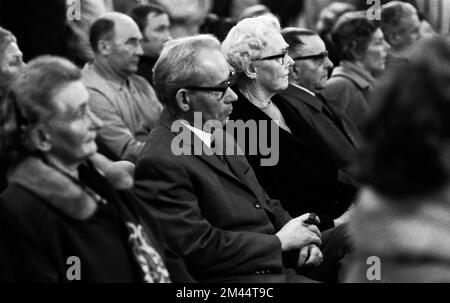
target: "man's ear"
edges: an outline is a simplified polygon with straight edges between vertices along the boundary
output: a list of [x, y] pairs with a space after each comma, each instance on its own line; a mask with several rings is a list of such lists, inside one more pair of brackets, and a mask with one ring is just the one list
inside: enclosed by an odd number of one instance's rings
[[183, 112], [188, 112], [191, 108], [191, 102], [190, 100], [186, 89], [179, 89], [177, 92], [175, 97], [177, 102], [178, 108]]
[[99, 40], [98, 43], [98, 52], [103, 55], [109, 55], [111, 52], [111, 41], [105, 40]]
[[52, 147], [51, 140], [51, 136], [46, 129], [41, 125], [39, 125], [30, 131], [30, 142], [32, 149], [36, 149], [42, 152], [48, 152]]

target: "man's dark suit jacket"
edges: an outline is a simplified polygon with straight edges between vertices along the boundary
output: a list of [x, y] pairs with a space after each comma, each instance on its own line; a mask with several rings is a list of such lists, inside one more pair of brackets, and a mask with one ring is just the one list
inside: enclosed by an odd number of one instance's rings
[[[357, 156], [357, 150], [360, 139], [360, 135], [355, 124], [347, 117], [342, 113], [331, 107], [323, 96], [316, 94], [316, 97], [297, 87], [290, 85], [287, 89], [279, 94], [282, 98], [286, 100], [289, 105], [296, 109], [295, 115], [310, 127], [304, 131], [313, 132], [323, 144], [327, 147], [329, 154], [338, 168], [346, 173], [352, 175], [348, 171], [349, 167], [355, 160]], [[322, 112], [325, 105], [335, 118], [333, 121]]]
[[[229, 168], [215, 155], [175, 155], [171, 148], [172, 142], [178, 134], [171, 131], [171, 126], [175, 119], [166, 108], [161, 117], [160, 124], [152, 131], [138, 160], [135, 173], [135, 193], [148, 207], [152, 214], [159, 219], [165, 237], [170, 246], [184, 258], [190, 273], [200, 282], [237, 282], [241, 281], [286, 282], [286, 269], [283, 263], [288, 264], [290, 258], [282, 258], [281, 243], [274, 234], [292, 218], [281, 206], [279, 201], [270, 199], [260, 186], [249, 164], [243, 156], [226, 156]], [[298, 251], [294, 251], [291, 257], [292, 262], [297, 261]], [[192, 150], [192, 145], [184, 141], [188, 146]]]
[[[338, 180], [338, 167], [334, 162], [324, 142], [312, 131], [307, 120], [301, 118], [296, 107], [279, 96], [273, 96], [272, 101], [280, 110], [292, 134], [279, 127], [279, 162], [274, 166], [260, 166], [260, 160], [267, 157], [260, 153], [253, 155], [249, 154], [247, 147], [245, 151], [246, 157], [252, 166], [259, 181], [270, 196], [280, 200], [284, 208], [294, 217], [309, 212], [315, 212], [321, 220], [320, 229], [324, 230], [334, 226], [333, 219], [338, 217], [347, 209], [349, 202], [347, 197], [343, 198], [342, 188]], [[255, 120], [259, 128], [261, 121], [271, 122], [271, 118], [253, 104], [235, 88], [239, 100], [233, 104], [233, 112], [229, 119], [246, 121]], [[270, 141], [270, 133], [262, 134], [267, 136], [266, 140]], [[258, 138], [262, 135], [258, 132]], [[248, 146], [248, 138], [245, 143]]]

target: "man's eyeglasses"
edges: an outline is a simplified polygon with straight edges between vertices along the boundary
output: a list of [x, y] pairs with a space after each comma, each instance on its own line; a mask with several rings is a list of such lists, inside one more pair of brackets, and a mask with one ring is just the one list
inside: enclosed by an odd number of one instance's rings
[[280, 63], [283, 65], [286, 63], [286, 60], [288, 56], [288, 51], [284, 51], [283, 53], [275, 55], [259, 58], [255, 58], [251, 60], [256, 61], [261, 61], [270, 60], [281, 59]]
[[185, 89], [192, 90], [202, 91], [215, 92], [221, 92], [221, 94], [219, 100], [220, 100], [225, 96], [227, 89], [235, 84], [235, 74], [234, 72], [230, 72], [228, 79], [225, 81], [224, 85], [215, 87], [208, 87], [194, 86], [184, 87]]
[[299, 60], [316, 59], [320, 59], [323, 60], [328, 57], [329, 54], [328, 51], [325, 51], [318, 54], [311, 55], [301, 56], [294, 57], [292, 58], [294, 61]]

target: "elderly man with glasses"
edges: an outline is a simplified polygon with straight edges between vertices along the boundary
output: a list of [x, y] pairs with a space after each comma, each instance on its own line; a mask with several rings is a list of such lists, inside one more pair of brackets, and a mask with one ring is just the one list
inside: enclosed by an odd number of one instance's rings
[[[135, 193], [148, 207], [150, 212], [159, 219], [169, 246], [182, 256], [188, 267], [190, 273], [199, 282], [297, 282], [312, 281], [296, 272], [308, 266], [310, 278], [324, 278], [318, 273], [336, 273], [338, 261], [349, 248], [341, 244], [344, 237], [330, 239], [325, 232], [322, 236], [315, 224], [320, 223], [315, 215], [309, 213], [293, 218], [282, 208], [278, 200], [271, 199], [260, 185], [253, 171], [244, 156], [231, 153], [220, 154], [216, 147], [223, 142], [234, 149], [235, 143], [231, 136], [221, 130], [227, 123], [237, 99], [235, 92], [229, 87], [231, 83], [230, 68], [221, 51], [219, 40], [211, 36], [203, 35], [172, 40], [167, 43], [155, 66], [154, 74], [156, 93], [165, 106], [159, 124], [151, 133], [137, 163], [135, 177]], [[205, 126], [213, 120], [216, 130], [212, 131]], [[217, 136], [217, 132], [225, 136]]]
[[[296, 28], [284, 28], [281, 33], [289, 45], [289, 54], [295, 62], [290, 68], [289, 81], [289, 87], [279, 95], [286, 104], [295, 108], [296, 119], [307, 126], [302, 130], [315, 139], [313, 146], [314, 150], [325, 152], [328, 158], [332, 160], [334, 166], [338, 168], [337, 196], [335, 201], [341, 210], [345, 210], [352, 199], [357, 186], [357, 182], [350, 168], [356, 157], [359, 140], [359, 133], [356, 126], [346, 115], [331, 107], [328, 101], [316, 91], [324, 87], [329, 71], [333, 66], [330, 60], [324, 43], [318, 34], [306, 29]], [[338, 225], [348, 220], [348, 211], [340, 217], [333, 220], [334, 224]]]

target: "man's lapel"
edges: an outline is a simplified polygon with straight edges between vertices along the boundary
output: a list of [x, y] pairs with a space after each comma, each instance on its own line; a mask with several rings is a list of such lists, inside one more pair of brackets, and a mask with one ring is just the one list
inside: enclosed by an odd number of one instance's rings
[[[215, 153], [216, 152], [222, 149], [224, 154], [226, 154], [226, 147], [229, 151], [234, 148], [234, 154], [236, 154], [236, 148], [238, 148], [233, 138], [227, 135], [225, 137], [218, 132], [214, 135], [216, 142], [216, 148], [214, 149], [210, 148], [197, 136], [182, 123], [181, 120], [177, 120], [175, 116], [166, 109], [163, 112], [160, 119], [160, 123], [169, 129], [174, 137], [174, 138], [182, 133], [189, 134], [190, 138], [187, 140], [182, 140], [182, 144], [189, 150], [190, 154], [202, 160], [219, 173], [232, 179], [248, 189], [254, 194], [254, 192], [248, 181], [245, 177], [245, 164], [239, 163], [239, 159], [245, 156], [232, 156], [228, 157], [225, 155], [224, 156], [228, 163], [230, 169], [225, 165]], [[227, 134], [225, 131], [219, 130], [223, 133]], [[220, 144], [221, 139], [224, 143]]]

